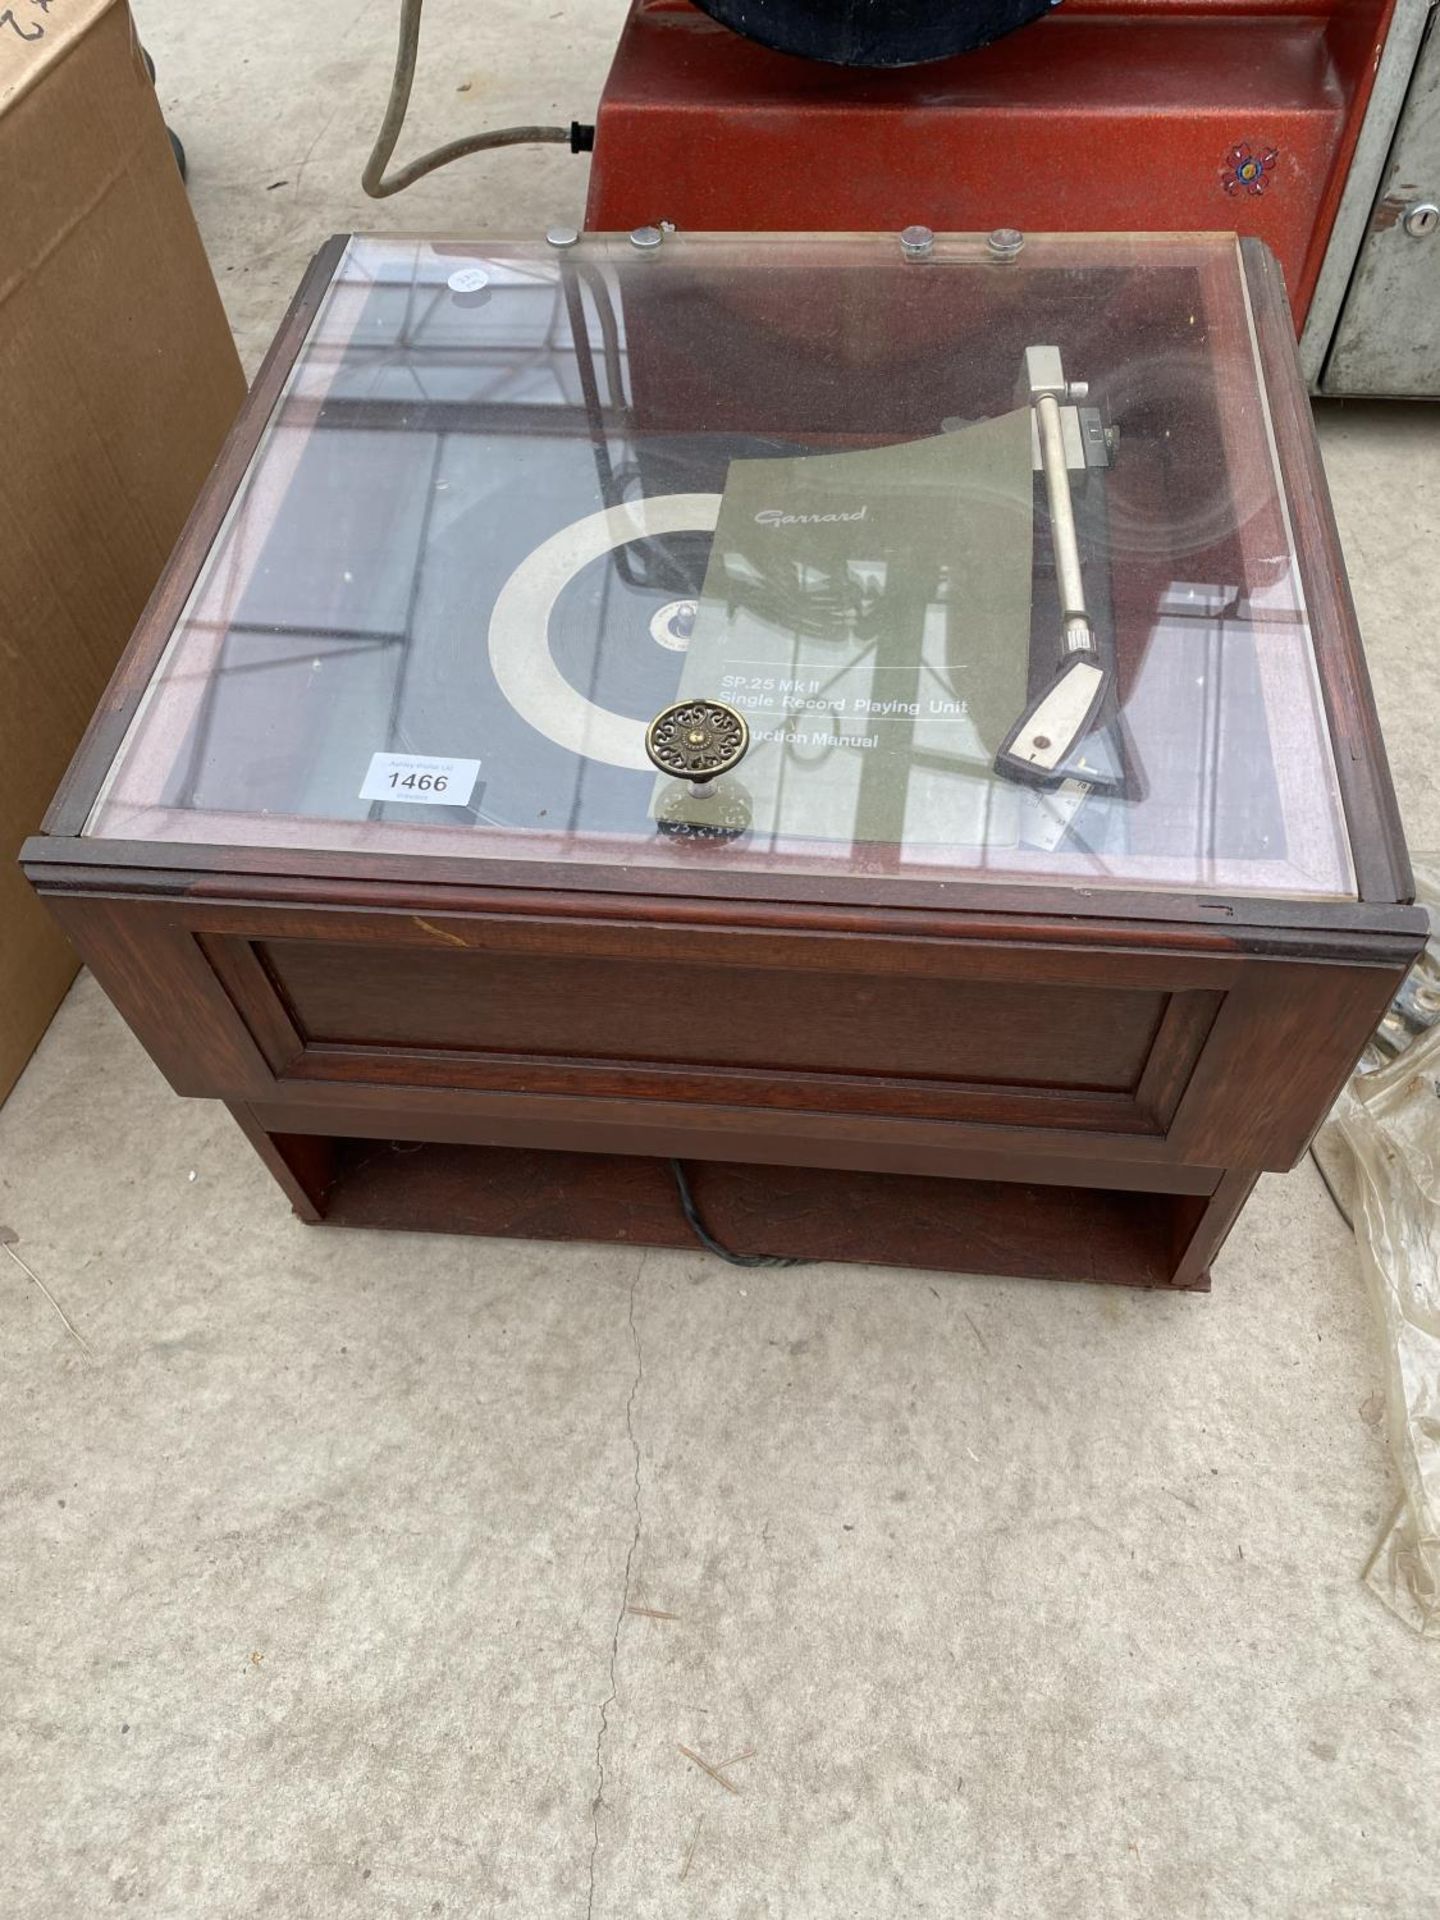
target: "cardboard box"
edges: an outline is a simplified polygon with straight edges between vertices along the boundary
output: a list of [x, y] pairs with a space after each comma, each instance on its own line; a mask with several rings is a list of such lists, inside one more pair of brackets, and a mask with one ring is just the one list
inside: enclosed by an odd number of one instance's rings
[[0, 1100], [8, 1092], [68, 987], [78, 962], [15, 863], [21, 840], [37, 827], [243, 397], [243, 375], [127, 8], [120, 0], [12, 0], [0, 10]]

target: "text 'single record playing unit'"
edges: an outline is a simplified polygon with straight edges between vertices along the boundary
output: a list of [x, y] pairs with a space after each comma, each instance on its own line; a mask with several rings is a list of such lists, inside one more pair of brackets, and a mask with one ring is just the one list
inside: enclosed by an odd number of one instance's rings
[[1303, 1149], [1423, 939], [1277, 272], [1262, 248], [1223, 236], [693, 236], [654, 230], [506, 242], [336, 241], [318, 259], [26, 866], [176, 1090], [223, 1099], [305, 1219], [680, 1245], [691, 1239], [667, 1161], [680, 1160], [710, 1232], [740, 1251], [1197, 1287], [1260, 1170], [1288, 1168]]

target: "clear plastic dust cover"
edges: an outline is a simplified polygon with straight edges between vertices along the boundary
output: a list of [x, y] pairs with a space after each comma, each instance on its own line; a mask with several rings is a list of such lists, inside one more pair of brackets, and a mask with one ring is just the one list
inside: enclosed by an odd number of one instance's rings
[[836, 883], [1000, 878], [1100, 886], [1353, 898], [1354, 884], [1308, 618], [1236, 242], [1226, 236], [1034, 236], [1009, 260], [971, 236], [942, 237], [918, 260], [890, 236], [663, 236], [655, 246], [588, 234], [574, 243], [353, 239], [346, 248], [118, 754], [86, 830], [111, 838], [611, 865], [830, 875]]

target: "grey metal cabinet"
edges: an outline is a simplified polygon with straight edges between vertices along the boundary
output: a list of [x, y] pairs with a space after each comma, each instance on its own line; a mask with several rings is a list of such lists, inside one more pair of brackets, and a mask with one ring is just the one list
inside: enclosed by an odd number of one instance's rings
[[1317, 356], [1318, 390], [1326, 395], [1440, 396], [1440, 27], [1432, 10], [1427, 17], [1408, 85], [1404, 89], [1379, 184], [1344, 292], [1327, 351]]

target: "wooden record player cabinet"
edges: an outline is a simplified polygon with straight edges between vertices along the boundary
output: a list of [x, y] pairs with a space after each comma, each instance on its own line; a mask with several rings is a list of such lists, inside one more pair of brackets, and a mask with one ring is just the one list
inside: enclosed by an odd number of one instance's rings
[[690, 1247], [667, 1159], [683, 1160], [709, 1231], [738, 1251], [1196, 1290], [1208, 1286], [1210, 1265], [1261, 1170], [1287, 1170], [1303, 1152], [1424, 939], [1400, 829], [1278, 274], [1261, 248], [1242, 255], [1343, 807], [1357, 897], [1325, 900], [968, 878], [898, 885], [706, 867], [495, 856], [100, 837], [85, 831], [116, 755], [258, 444], [341, 255], [338, 241], [317, 258], [41, 833], [24, 850], [27, 873], [177, 1093], [222, 1100], [305, 1222]]

